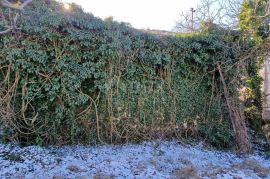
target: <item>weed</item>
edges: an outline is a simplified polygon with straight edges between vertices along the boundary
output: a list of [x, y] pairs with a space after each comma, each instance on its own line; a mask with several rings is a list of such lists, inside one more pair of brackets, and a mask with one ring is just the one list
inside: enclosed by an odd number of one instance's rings
[[15, 153], [11, 153], [7, 155], [6, 154], [5, 159], [8, 160], [16, 162], [23, 162], [24, 161], [20, 155]]
[[175, 170], [173, 174], [172, 178], [179, 179], [199, 179], [197, 168], [192, 164], [185, 166], [182, 168]]
[[82, 171], [80, 168], [74, 165], [71, 165], [66, 168], [72, 172], [77, 173], [78, 173]]
[[96, 173], [93, 177], [93, 179], [113, 179], [116, 178], [112, 175], [108, 175], [100, 171]]
[[242, 162], [234, 166], [234, 169], [241, 170], [251, 170], [255, 172], [258, 176], [263, 178], [268, 176], [270, 173], [270, 168], [268, 168], [262, 165], [259, 161], [255, 160], [251, 159], [253, 160], [245, 160]]

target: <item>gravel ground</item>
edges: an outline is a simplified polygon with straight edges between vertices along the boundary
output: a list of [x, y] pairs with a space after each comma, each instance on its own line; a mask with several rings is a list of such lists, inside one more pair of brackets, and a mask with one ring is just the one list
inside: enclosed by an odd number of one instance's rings
[[257, 154], [249, 155], [237, 155], [232, 153], [207, 150], [200, 145], [192, 146], [183, 145], [176, 142], [157, 141], [153, 142], [146, 142], [141, 144], [111, 145], [87, 146], [80, 146], [48, 147], [44, 148], [36, 146], [24, 147], [23, 148], [16, 145], [6, 144], [0, 144], [0, 179], [11, 178], [25, 178], [30, 179], [34, 178], [43, 179], [51, 179], [78, 178], [82, 179], [95, 178], [95, 179], [102, 178], [159, 178], [230, 178], [234, 179], [247, 178], [253, 179], [260, 178], [270, 178], [270, 160], [265, 159]]

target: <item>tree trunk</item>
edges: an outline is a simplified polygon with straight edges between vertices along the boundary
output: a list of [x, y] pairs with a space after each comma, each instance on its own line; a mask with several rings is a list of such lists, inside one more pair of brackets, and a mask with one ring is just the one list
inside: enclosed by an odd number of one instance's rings
[[251, 144], [249, 139], [248, 132], [246, 125], [244, 116], [242, 115], [241, 114], [241, 110], [239, 106], [235, 103], [234, 98], [231, 97], [227, 88], [222, 70], [220, 66], [220, 64], [217, 65], [221, 79], [223, 85], [224, 93], [226, 100], [232, 125], [235, 135], [235, 137], [238, 149], [240, 152], [244, 152], [245, 153], [250, 152], [251, 148]]

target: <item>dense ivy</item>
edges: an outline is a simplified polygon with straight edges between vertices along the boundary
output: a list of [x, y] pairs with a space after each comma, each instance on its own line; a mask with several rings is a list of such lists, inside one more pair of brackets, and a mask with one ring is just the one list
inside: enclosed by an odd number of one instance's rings
[[[191, 136], [204, 137], [215, 146], [222, 147], [228, 146], [233, 136], [229, 121], [228, 114], [216, 66], [220, 62], [228, 66], [236, 62], [234, 51], [231, 45], [222, 36], [206, 34], [200, 34], [188, 37], [158, 36], [144, 33], [132, 28], [127, 24], [114, 22], [111, 18], [104, 21], [84, 12], [77, 6], [72, 3], [70, 11], [63, 9], [60, 3], [54, 2], [49, 6], [45, 5], [42, 1], [36, 1], [23, 13], [20, 25], [22, 29], [18, 34], [0, 37], [1, 90], [7, 89], [18, 80], [14, 97], [11, 101], [14, 115], [12, 119], [1, 117], [2, 122], [11, 127], [6, 138], [16, 138], [27, 143], [50, 144], [59, 144], [98, 141], [116, 142], [135, 141], [157, 137], [186, 137]], [[228, 82], [237, 76], [232, 69], [227, 75]], [[233, 92], [237, 88], [237, 84], [229, 89]], [[10, 64], [12, 72], [8, 73]], [[7, 73], [9, 80], [5, 80]]]

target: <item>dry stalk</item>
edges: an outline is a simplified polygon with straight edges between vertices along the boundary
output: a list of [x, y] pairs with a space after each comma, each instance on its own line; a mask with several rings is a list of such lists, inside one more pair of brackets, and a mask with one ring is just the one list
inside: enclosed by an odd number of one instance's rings
[[235, 103], [231, 98], [228, 91], [227, 87], [222, 70], [220, 65], [218, 62], [217, 66], [220, 76], [223, 86], [224, 93], [227, 104], [228, 110], [229, 110], [229, 114], [233, 128], [234, 132], [236, 135], [236, 140], [238, 147], [241, 152], [249, 152], [251, 149], [251, 143], [250, 143], [246, 125], [243, 116], [241, 116], [241, 114]]
[[[10, 23], [5, 30], [1, 31], [0, 30], [0, 35], [7, 34], [11, 32], [15, 32], [20, 28], [17, 28], [17, 21], [20, 13], [27, 5], [33, 1], [34, 0], [26, 0], [21, 3], [21, 1], [17, 2], [11, 2], [7, 0], [1, 0], [1, 2], [0, 2], [2, 6], [9, 9], [9, 23]], [[5, 20], [5, 18], [2, 19]], [[2, 14], [3, 16], [3, 13]]]

